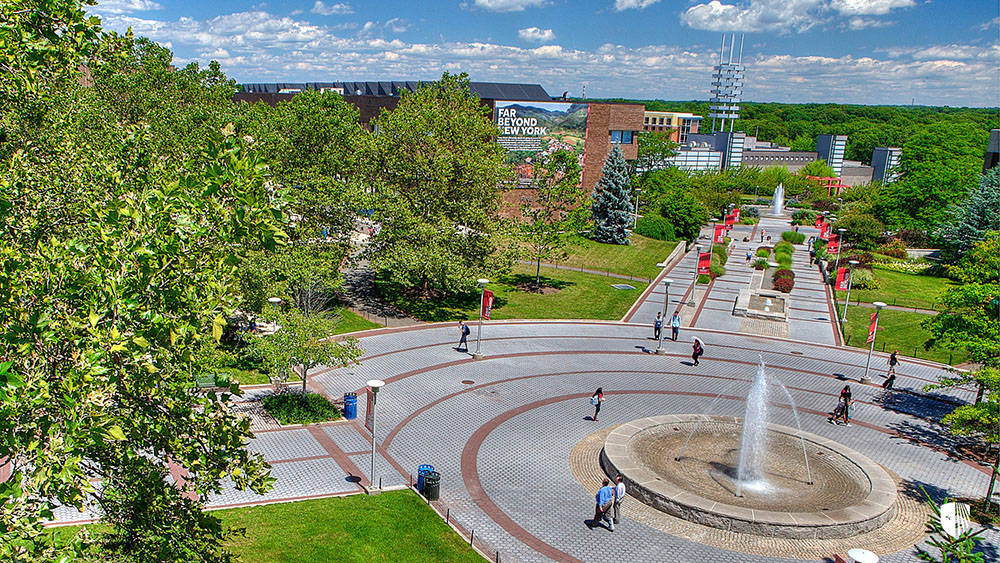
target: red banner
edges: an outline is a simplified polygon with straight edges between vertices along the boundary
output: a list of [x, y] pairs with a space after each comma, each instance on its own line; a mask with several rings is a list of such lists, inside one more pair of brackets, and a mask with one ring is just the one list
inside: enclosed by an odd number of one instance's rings
[[494, 297], [494, 293], [489, 290], [484, 290], [482, 294], [481, 313], [481, 318], [489, 320], [490, 318], [491, 312], [493, 305]]
[[734, 218], [734, 222], [738, 222], [739, 221], [740, 213], [740, 208], [738, 207], [734, 209], [733, 214]]
[[823, 223], [823, 216], [821, 215], [817, 215], [815, 222], [815, 226], [818, 230], [819, 229]]
[[714, 235], [714, 242], [717, 244], [724, 244], [725, 232], [726, 230], [725, 225], [716, 225]]
[[733, 226], [736, 220], [736, 216], [735, 213], [733, 214], [727, 215], [725, 219], [725, 225], [727, 229], [727, 230], [732, 229]]
[[850, 276], [846, 267], [842, 267], [837, 269], [837, 275], [835, 285], [836, 290], [846, 291], [848, 289], [849, 281]]
[[839, 235], [835, 234], [831, 234], [828, 239], [827, 252], [833, 254], [837, 253], [839, 249]]
[[824, 240], [828, 238], [827, 236], [827, 232], [829, 227], [829, 223], [822, 223], [819, 225], [820, 233], [820, 238]]
[[870, 319], [870, 324], [868, 337], [865, 343], [872, 343], [875, 339], [877, 330], [878, 320], [878, 310], [877, 312], [872, 313]]
[[708, 275], [710, 271], [711, 253], [699, 253], [698, 268], [698, 274], [703, 274]]

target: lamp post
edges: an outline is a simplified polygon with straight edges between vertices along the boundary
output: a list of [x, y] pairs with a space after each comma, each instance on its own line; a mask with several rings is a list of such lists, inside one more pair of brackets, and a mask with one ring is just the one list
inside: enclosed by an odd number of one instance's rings
[[662, 348], [663, 332], [663, 325], [667, 323], [667, 314], [669, 298], [669, 287], [673, 280], [668, 278], [661, 281], [664, 285], [665, 291], [662, 316], [661, 327], [659, 334], [658, 347], [655, 354], [663, 355], [667, 352]]
[[489, 283], [489, 279], [481, 278], [476, 281], [480, 287], [481, 291], [479, 319], [477, 333], [477, 342], [476, 351], [473, 355], [473, 359], [477, 360], [482, 358], [481, 349], [481, 343], [482, 323], [483, 319], [482, 310], [483, 298], [486, 285]]
[[637, 226], [638, 212], [639, 198], [639, 193], [644, 190], [639, 189], [635, 189], [636, 195], [635, 208], [633, 224], [633, 232]]
[[876, 309], [874, 324], [874, 330], [871, 341], [864, 374], [861, 379], [861, 384], [867, 384], [871, 382], [869, 375], [870, 362], [877, 335], [879, 315], [881, 309], [887, 305], [883, 302], [874, 302]]
[[693, 307], [695, 306], [695, 294], [698, 277], [698, 271], [699, 267], [700, 257], [702, 246], [701, 244], [696, 244], [696, 260], [694, 272], [694, 278], [691, 291], [690, 299], [688, 304]]
[[839, 267], [839, 260], [843, 243], [844, 233], [846, 232], [846, 228], [838, 228], [837, 230], [839, 234], [838, 237], [838, 249], [837, 256], [835, 262], [835, 267], [834, 271], [836, 272]]
[[[841, 320], [841, 325], [846, 321], [846, 312], [849, 304], [849, 300], [853, 279], [853, 273], [854, 267], [860, 262], [857, 260], [849, 260], [849, 266], [850, 268], [848, 281], [849, 281], [845, 304]], [[833, 295], [836, 295], [835, 291]]]
[[366, 381], [366, 385], [370, 388], [372, 395], [372, 406], [371, 419], [372, 423], [371, 432], [371, 467], [369, 492], [375, 490], [376, 476], [375, 472], [376, 454], [376, 412], [377, 396], [380, 388], [384, 386], [385, 382], [381, 380], [374, 379]]
[[838, 204], [838, 215], [842, 215], [842, 208], [843, 200], [842, 196], [837, 198]]

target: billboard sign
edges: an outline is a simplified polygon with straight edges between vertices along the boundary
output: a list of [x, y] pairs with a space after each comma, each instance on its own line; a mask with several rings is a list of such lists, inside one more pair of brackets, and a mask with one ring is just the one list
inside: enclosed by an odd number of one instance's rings
[[565, 102], [535, 101], [499, 101], [495, 103], [494, 120], [501, 133], [496, 142], [508, 152], [507, 162], [516, 170], [517, 184], [522, 187], [530, 187], [533, 183], [535, 162], [562, 148], [575, 153], [582, 169], [584, 159], [584, 149], [588, 112], [588, 104]]

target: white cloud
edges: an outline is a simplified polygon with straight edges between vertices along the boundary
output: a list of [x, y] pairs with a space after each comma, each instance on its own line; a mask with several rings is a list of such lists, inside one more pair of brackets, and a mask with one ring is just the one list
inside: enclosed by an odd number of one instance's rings
[[546, 0], [474, 0], [474, 5], [479, 8], [489, 11], [501, 12], [518, 11], [522, 11], [526, 8], [543, 6]]
[[401, 33], [407, 31], [409, 24], [407, 20], [399, 18], [393, 18], [385, 22], [384, 27], [396, 33]]
[[100, 0], [97, 5], [91, 8], [94, 11], [99, 13], [116, 14], [134, 13], [135, 12], [160, 10], [164, 7], [155, 1], [149, 0]]
[[844, 15], [884, 15], [889, 13], [891, 9], [912, 7], [916, 4], [914, 0], [832, 0], [830, 7]]
[[746, 7], [723, 3], [717, 0], [695, 5], [681, 14], [681, 21], [691, 28], [714, 31], [744, 31], [748, 32], [773, 31], [780, 33], [787, 33], [792, 31], [801, 32], [808, 30], [820, 21], [817, 13], [822, 7], [822, 0], [761, 0], [753, 1]]
[[319, 0], [317, 0], [310, 11], [315, 14], [328, 16], [333, 15], [345, 15], [354, 13], [353, 7], [347, 4], [339, 3], [328, 5]]
[[661, 0], [615, 0], [615, 7], [616, 11], [622, 11], [630, 9], [637, 9], [641, 10], [660, 1]]
[[[374, 36], [340, 36], [336, 26], [320, 25], [259, 10], [228, 14], [206, 20], [187, 18], [163, 21], [121, 15], [105, 17], [105, 27], [121, 32], [131, 25], [137, 34], [174, 45], [177, 64], [218, 59], [226, 73], [242, 82], [264, 82], [369, 79], [432, 79], [446, 70], [468, 72], [474, 80], [504, 82], [540, 82], [549, 92], [579, 94], [584, 83], [590, 96], [674, 99], [707, 99], [711, 70], [718, 56], [716, 45], [657, 45], [631, 46], [605, 44], [595, 49], [578, 49], [557, 45], [525, 47], [488, 42], [458, 42], [414, 43]], [[1000, 45], [953, 44], [919, 48], [901, 48], [879, 51], [869, 57], [826, 57], [780, 53], [743, 53], [746, 70], [745, 99], [759, 101], [906, 104], [914, 97], [921, 103], [957, 105], [995, 105], [995, 70], [1000, 62]], [[387, 22], [372, 21], [368, 29], [372, 35], [388, 29]]]
[[850, 30], [859, 30], [869, 28], [873, 28], [886, 27], [894, 24], [893, 22], [871, 18], [866, 18], [858, 16], [860, 17], [854, 17], [849, 20], [846, 25]]
[[1000, 26], [1000, 16], [998, 16], [978, 27], [981, 30], [986, 30], [993, 26]]
[[518, 34], [520, 38], [527, 41], [548, 42], [555, 39], [555, 33], [550, 29], [541, 29], [537, 27], [529, 27], [518, 30]]

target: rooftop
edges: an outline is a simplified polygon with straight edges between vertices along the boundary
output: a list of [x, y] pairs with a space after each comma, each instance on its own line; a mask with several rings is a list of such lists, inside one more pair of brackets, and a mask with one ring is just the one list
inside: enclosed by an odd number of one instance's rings
[[[304, 90], [338, 89], [345, 95], [386, 96], [398, 96], [405, 92], [413, 92], [423, 85], [433, 83], [433, 81], [365, 81], [361, 82], [317, 82], [295, 83], [247, 83], [240, 85], [240, 93], [293, 93]], [[551, 96], [538, 84], [497, 83], [485, 82], [470, 82], [470, 90], [482, 99], [492, 99], [534, 101], [550, 100]]]

